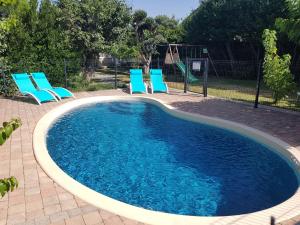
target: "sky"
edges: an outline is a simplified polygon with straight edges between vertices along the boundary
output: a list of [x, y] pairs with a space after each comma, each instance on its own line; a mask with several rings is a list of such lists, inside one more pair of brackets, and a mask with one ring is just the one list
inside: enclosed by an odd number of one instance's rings
[[126, 1], [130, 7], [131, 6], [134, 10], [138, 9], [142, 9], [146, 11], [147, 12], [149, 16], [154, 17], [158, 15], [162, 15], [175, 16], [176, 19], [183, 19], [190, 14], [191, 11], [199, 6], [199, 0], [126, 0]]

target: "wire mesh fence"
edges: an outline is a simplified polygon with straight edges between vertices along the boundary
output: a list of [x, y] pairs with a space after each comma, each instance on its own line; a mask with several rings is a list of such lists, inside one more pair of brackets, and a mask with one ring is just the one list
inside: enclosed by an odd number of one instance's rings
[[[7, 93], [7, 86], [13, 85], [9, 75], [14, 72], [29, 72], [41, 71], [46, 73], [51, 83], [64, 86], [75, 91], [79, 91], [83, 90], [92, 91], [102, 89], [122, 88], [126, 89], [130, 81], [130, 69], [137, 68], [144, 68], [142, 61], [135, 59], [120, 60], [107, 57], [104, 59], [96, 60], [93, 62], [87, 62], [80, 59], [69, 59], [55, 60], [35, 66], [30, 66], [19, 68], [2, 70], [0, 73], [0, 93]], [[254, 104], [257, 91], [257, 78], [258, 70], [262, 70], [255, 61], [241, 61], [209, 60], [208, 89], [208, 95], [227, 99], [240, 101]], [[175, 63], [166, 64], [163, 58], [154, 57], [150, 66], [151, 69], [162, 69], [164, 78], [170, 89], [174, 88], [183, 92], [185, 87], [185, 78], [186, 66], [188, 71], [187, 90], [195, 93], [204, 94], [204, 67], [202, 63], [200, 70], [193, 70], [192, 64], [187, 64], [184, 59]], [[273, 106], [300, 111], [300, 89], [298, 85], [296, 90], [293, 91], [283, 99], [275, 104], [273, 99], [271, 90], [262, 81], [260, 91], [259, 104]], [[150, 76], [144, 73], [144, 81], [150, 83]], [[291, 70], [297, 72], [297, 68]], [[90, 67], [85, 67], [87, 63]]]

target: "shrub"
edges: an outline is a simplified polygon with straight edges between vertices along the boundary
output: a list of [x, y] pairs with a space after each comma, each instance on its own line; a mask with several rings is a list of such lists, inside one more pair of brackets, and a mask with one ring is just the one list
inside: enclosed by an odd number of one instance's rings
[[13, 96], [17, 90], [15, 85], [11, 77], [12, 76], [6, 75], [8, 74], [2, 73], [0, 71], [0, 95], [2, 94], [7, 97], [8, 96]]
[[264, 75], [264, 80], [267, 86], [271, 89], [274, 100], [274, 103], [276, 103], [290, 93], [295, 89], [295, 84], [290, 70], [291, 60], [291, 56], [288, 54], [282, 56], [282, 57], [278, 56], [276, 44], [277, 39], [276, 35], [276, 31], [272, 30], [266, 29], [263, 34], [263, 43], [265, 50], [265, 55], [263, 67]]

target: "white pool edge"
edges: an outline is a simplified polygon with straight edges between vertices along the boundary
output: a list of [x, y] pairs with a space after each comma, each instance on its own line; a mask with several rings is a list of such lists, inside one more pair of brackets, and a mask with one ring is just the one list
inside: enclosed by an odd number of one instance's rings
[[48, 153], [46, 145], [46, 135], [48, 130], [56, 119], [72, 109], [88, 104], [106, 101], [127, 100], [140, 100], [154, 104], [160, 107], [172, 115], [180, 118], [203, 123], [235, 131], [264, 143], [276, 149], [285, 158], [295, 171], [298, 177], [298, 181], [300, 184], [300, 151], [286, 143], [272, 136], [253, 128], [237, 123], [217, 118], [209, 117], [180, 111], [156, 99], [148, 97], [118, 96], [107, 96], [103, 97], [94, 97], [75, 100], [59, 106], [44, 115], [41, 120], [37, 123], [33, 136], [33, 145], [35, 157], [47, 175], [66, 190], [83, 200], [97, 207], [128, 218], [134, 220], [148, 224], [157, 225], [186, 225], [225, 224], [269, 224], [271, 216], [275, 216], [277, 223], [294, 217], [300, 215], [300, 187], [297, 191], [291, 198], [284, 202], [271, 208], [261, 211], [253, 213], [234, 216], [218, 217], [207, 217], [185, 216], [157, 212], [144, 209], [129, 205], [105, 196], [81, 184], [69, 176], [57, 166]]

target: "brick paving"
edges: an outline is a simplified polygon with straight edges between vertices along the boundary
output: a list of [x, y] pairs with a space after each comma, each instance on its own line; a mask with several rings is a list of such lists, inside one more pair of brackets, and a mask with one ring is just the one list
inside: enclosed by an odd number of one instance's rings
[[[17, 177], [20, 183], [19, 188], [14, 192], [10, 193], [0, 200], [0, 225], [8, 224], [25, 225], [82, 225], [143, 225], [143, 224], [111, 213], [101, 209], [96, 208], [69, 193], [59, 186], [50, 178], [45, 174], [36, 161], [34, 155], [32, 147], [32, 135], [37, 122], [46, 113], [59, 105], [71, 100], [64, 100], [60, 103], [51, 102], [39, 106], [29, 99], [20, 97], [10, 99], [0, 99], [0, 123], [7, 121], [14, 117], [20, 117], [23, 123], [22, 127], [15, 131], [12, 136], [4, 145], [0, 147], [0, 178], [4, 177], [13, 176]], [[254, 109], [251, 105], [243, 104], [212, 98], [204, 99], [200, 95], [192, 94], [185, 94], [171, 90], [171, 95], [161, 94], [149, 95], [167, 103], [181, 110], [220, 118], [242, 123], [266, 132], [287, 142], [300, 150], [300, 114], [292, 114], [270, 109]], [[108, 90], [110, 91], [88, 92], [76, 93], [77, 98], [96, 96], [127, 95], [126, 91], [118, 90]], [[281, 224], [300, 224], [300, 211], [299, 216]]]

